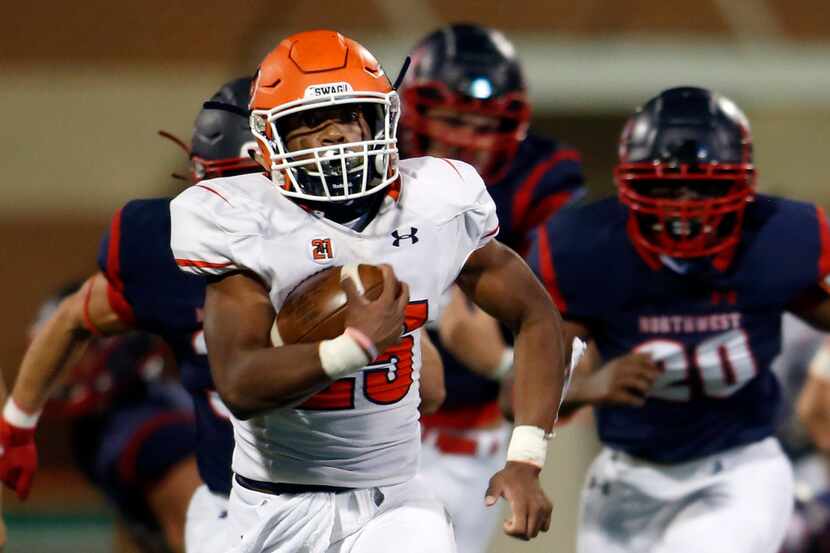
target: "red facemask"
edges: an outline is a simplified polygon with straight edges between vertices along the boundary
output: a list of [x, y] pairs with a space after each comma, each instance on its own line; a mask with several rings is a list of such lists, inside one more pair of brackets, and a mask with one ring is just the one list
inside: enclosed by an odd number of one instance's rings
[[[752, 163], [719, 164], [715, 163], [691, 164], [666, 164], [646, 162], [621, 162], [615, 168], [614, 175], [621, 202], [630, 208], [628, 232], [635, 244], [651, 253], [678, 258], [693, 258], [717, 255], [736, 246], [739, 241], [746, 205], [754, 197], [755, 173]], [[697, 190], [699, 193], [685, 194], [680, 190]], [[676, 194], [671, 193], [676, 186]]]
[[[441, 82], [431, 81], [408, 86], [401, 91], [404, 106], [400, 123], [403, 146], [407, 156], [439, 155], [464, 161], [474, 166], [488, 185], [497, 183], [505, 174], [516, 153], [519, 144], [526, 134], [530, 116], [530, 109], [524, 92], [517, 92], [490, 99], [478, 99], [452, 92]], [[497, 129], [483, 131], [463, 125], [452, 125], [429, 117], [425, 112], [435, 108], [446, 108], [460, 114], [469, 114], [492, 118], [498, 121]]]

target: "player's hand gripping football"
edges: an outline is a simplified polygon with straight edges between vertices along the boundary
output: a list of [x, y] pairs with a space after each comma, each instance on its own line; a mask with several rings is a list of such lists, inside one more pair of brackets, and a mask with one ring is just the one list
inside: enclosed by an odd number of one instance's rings
[[404, 313], [409, 300], [409, 288], [407, 284], [399, 282], [395, 276], [392, 267], [386, 263], [380, 266], [383, 278], [383, 288], [379, 297], [373, 301], [361, 295], [351, 278], [345, 278], [341, 283], [348, 299], [349, 308], [346, 313], [345, 322], [346, 326], [355, 328], [363, 333], [372, 340], [377, 350], [381, 352], [400, 341], [404, 323]]
[[590, 377], [591, 394], [594, 399], [591, 403], [618, 405], [623, 405], [639, 407], [645, 403], [646, 396], [651, 389], [656, 379], [661, 375], [662, 371], [658, 365], [646, 354], [640, 353], [632, 353], [615, 358], [607, 363]]
[[38, 459], [34, 438], [34, 429], [18, 428], [8, 423], [4, 418], [0, 416], [0, 479], [10, 488], [15, 491], [19, 499], [23, 500], [28, 497], [33, 477], [37, 469]]
[[511, 511], [511, 517], [504, 522], [503, 527], [506, 534], [523, 540], [529, 540], [537, 536], [539, 532], [547, 532], [550, 526], [553, 507], [540, 485], [539, 476], [541, 469], [531, 464], [522, 462], [507, 462], [504, 468], [491, 477], [485, 496], [485, 503], [489, 508], [496, 503], [499, 497], [503, 497], [508, 501]]

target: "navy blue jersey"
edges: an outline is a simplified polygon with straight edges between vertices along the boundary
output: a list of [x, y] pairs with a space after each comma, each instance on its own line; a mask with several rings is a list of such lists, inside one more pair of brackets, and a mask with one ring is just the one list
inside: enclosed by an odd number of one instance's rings
[[109, 282], [108, 295], [111, 305], [121, 318], [139, 328], [159, 335], [170, 345], [180, 369], [183, 384], [193, 398], [197, 428], [197, 459], [201, 477], [212, 491], [228, 494], [231, 487], [230, 470], [233, 447], [233, 432], [226, 413], [213, 388], [202, 330], [202, 317], [206, 283], [201, 277], [179, 271], [170, 248], [170, 225], [169, 198], [131, 201], [115, 214], [108, 233], [102, 241], [98, 259], [99, 266]]
[[[498, 240], [521, 254], [528, 248], [530, 231], [563, 206], [579, 199], [584, 195], [582, 168], [579, 154], [575, 149], [552, 140], [529, 134], [520, 144], [516, 155], [504, 177], [496, 183], [488, 183], [488, 190], [495, 202], [500, 226]], [[445, 381], [447, 393], [444, 409], [453, 409], [485, 404], [497, 398], [499, 386], [496, 382], [480, 377], [467, 369], [442, 347], [436, 332], [430, 332], [431, 338], [440, 352], [445, 368]]]
[[605, 361], [630, 352], [647, 352], [664, 370], [642, 407], [599, 407], [596, 411], [599, 435], [603, 443], [654, 462], [682, 462], [762, 439], [773, 432], [780, 396], [779, 384], [769, 368], [781, 345], [781, 320], [783, 312], [830, 273], [830, 235], [824, 214], [813, 205], [760, 195], [747, 207], [741, 241], [730, 261], [722, 257], [711, 263], [682, 263], [670, 270], [663, 261], [636, 250], [626, 233], [627, 210], [615, 197], [562, 213], [537, 231], [528, 261], [547, 287], [565, 317], [587, 325]]
[[515, 157], [504, 177], [496, 183], [487, 183], [488, 189], [496, 205], [500, 228], [498, 240], [521, 254], [527, 251], [530, 231], [545, 221], [560, 208], [581, 198], [585, 192], [581, 160], [578, 152], [571, 147], [550, 139], [530, 134], [520, 144]]

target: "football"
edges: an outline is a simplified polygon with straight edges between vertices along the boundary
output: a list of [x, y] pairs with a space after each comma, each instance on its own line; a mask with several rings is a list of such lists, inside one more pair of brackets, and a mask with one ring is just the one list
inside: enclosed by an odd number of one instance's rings
[[381, 294], [383, 287], [382, 273], [379, 267], [367, 264], [351, 265], [330, 267], [312, 275], [298, 285], [290, 292], [278, 314], [271, 332], [271, 338], [274, 345], [315, 342], [335, 338], [344, 332], [347, 307], [347, 296], [341, 285], [341, 272], [346, 272], [358, 277], [356, 284], [358, 291], [371, 300], [377, 299]]

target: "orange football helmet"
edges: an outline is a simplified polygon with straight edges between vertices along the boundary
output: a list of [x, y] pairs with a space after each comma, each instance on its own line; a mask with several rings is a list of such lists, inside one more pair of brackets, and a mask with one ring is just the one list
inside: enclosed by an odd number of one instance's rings
[[[398, 178], [397, 127], [400, 112], [398, 96], [377, 60], [368, 50], [358, 43], [334, 31], [316, 30], [295, 34], [285, 39], [267, 55], [258, 68], [251, 90], [251, 128], [274, 183], [285, 195], [306, 200], [338, 202], [367, 196], [391, 184]], [[370, 119], [371, 136], [367, 140], [289, 151], [279, 130], [278, 122], [284, 117], [304, 111], [345, 104], [361, 104]]]

